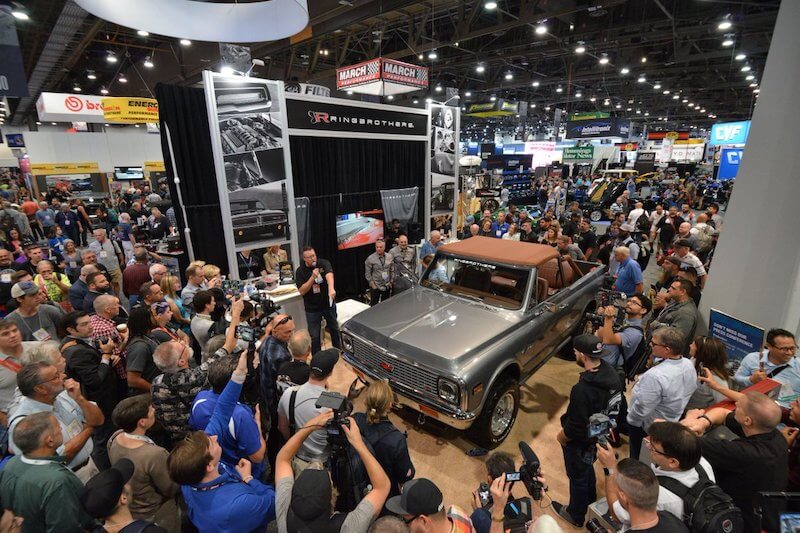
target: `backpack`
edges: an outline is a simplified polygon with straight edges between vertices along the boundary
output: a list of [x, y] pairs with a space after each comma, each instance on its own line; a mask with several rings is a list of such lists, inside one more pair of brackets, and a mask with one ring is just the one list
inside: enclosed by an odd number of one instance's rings
[[702, 253], [710, 250], [713, 244], [713, 238], [710, 231], [710, 226], [705, 226], [697, 229], [699, 229], [695, 235], [698, 245], [698, 251]]
[[648, 216], [648, 214], [646, 211], [637, 219], [636, 226], [636, 230], [648, 236], [651, 229], [651, 223]]
[[684, 504], [683, 520], [691, 533], [729, 533], [744, 531], [743, 515], [740, 509], [734, 505], [733, 500], [719, 486], [709, 479], [704, 469], [698, 465], [694, 468], [700, 478], [698, 482], [690, 488], [672, 478], [664, 476], [657, 476], [660, 485], [680, 497]]
[[9, 214], [7, 210], [3, 210], [0, 215], [0, 229], [8, 235], [9, 231], [16, 227], [13, 216]]
[[639, 244], [639, 253], [636, 260], [640, 267], [643, 272], [645, 271], [649, 263], [652, 254], [651, 251], [646, 249], [643, 244]]
[[625, 359], [623, 353], [623, 364], [624, 376], [628, 381], [632, 382], [637, 375], [643, 372], [648, 355], [648, 349], [649, 346], [647, 336], [645, 335], [642, 327], [630, 325], [628, 327], [641, 331], [643, 335], [642, 338], [631, 356]]

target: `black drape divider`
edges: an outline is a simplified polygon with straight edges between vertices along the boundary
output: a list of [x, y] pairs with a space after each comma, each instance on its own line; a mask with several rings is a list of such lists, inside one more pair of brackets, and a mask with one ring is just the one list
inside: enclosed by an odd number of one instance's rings
[[[424, 192], [425, 174], [425, 143], [417, 141], [398, 141], [291, 136], [290, 143], [295, 197], [305, 196], [309, 198], [309, 213], [308, 240], [319, 256], [330, 260], [334, 269], [338, 297], [353, 297], [364, 293], [368, 287], [364, 276], [364, 260], [375, 250], [373, 245], [338, 251], [335, 225], [336, 215], [382, 208], [380, 190], [418, 186]], [[419, 194], [418, 213], [424, 213], [423, 194]]]
[[[182, 235], [186, 224], [191, 230], [191, 236], [195, 258], [217, 265], [226, 273], [228, 264], [211, 142], [204, 89], [177, 86], [159, 83], [154, 90], [158, 101], [161, 126], [161, 143], [171, 196]], [[177, 171], [180, 178], [180, 190], [186, 213], [186, 221], [178, 202], [177, 187], [174, 182], [174, 174], [166, 131], [170, 133]]]

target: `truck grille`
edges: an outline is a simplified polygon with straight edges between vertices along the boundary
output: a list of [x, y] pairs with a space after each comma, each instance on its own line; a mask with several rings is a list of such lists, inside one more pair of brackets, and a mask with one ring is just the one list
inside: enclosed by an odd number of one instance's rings
[[359, 339], [353, 337], [354, 358], [368, 367], [374, 373], [380, 377], [402, 386], [408, 387], [414, 390], [434, 395], [438, 395], [437, 382], [437, 376], [421, 368], [404, 361], [389, 356], [385, 354]]

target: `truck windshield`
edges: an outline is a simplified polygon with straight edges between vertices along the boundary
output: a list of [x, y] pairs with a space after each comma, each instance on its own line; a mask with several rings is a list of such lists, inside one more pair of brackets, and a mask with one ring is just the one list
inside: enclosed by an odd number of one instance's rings
[[423, 275], [420, 284], [425, 287], [472, 299], [477, 299], [489, 305], [505, 309], [516, 310], [522, 307], [530, 271], [475, 260], [446, 255], [438, 254]]

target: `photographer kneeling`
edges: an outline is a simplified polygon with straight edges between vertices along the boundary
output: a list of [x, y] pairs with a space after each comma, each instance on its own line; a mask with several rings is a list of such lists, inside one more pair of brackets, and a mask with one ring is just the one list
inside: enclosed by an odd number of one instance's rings
[[388, 496], [390, 483], [383, 469], [365, 445], [357, 425], [352, 418], [348, 418], [349, 424], [342, 424], [341, 427], [349, 443], [358, 454], [368, 474], [372, 488], [350, 513], [333, 513], [334, 492], [330, 473], [322, 468], [321, 463], [314, 463], [304, 470], [295, 478], [292, 466], [292, 460], [304, 442], [314, 430], [325, 427], [333, 413], [329, 411], [317, 415], [295, 433], [278, 453], [275, 472], [278, 533], [293, 533], [303, 531], [332, 531], [365, 532], [380, 512]]
[[640, 348], [646, 348], [642, 343], [644, 338], [643, 325], [643, 318], [652, 308], [652, 302], [642, 293], [636, 293], [625, 300], [625, 320], [620, 328], [616, 331], [614, 326], [618, 311], [618, 307], [611, 305], [599, 308], [596, 314], [604, 316], [603, 325], [597, 329], [596, 334], [603, 344], [604, 352], [601, 359], [618, 368], [624, 368], [626, 372], [636, 364], [635, 356]]
[[588, 507], [596, 498], [596, 480], [593, 464], [596, 458], [595, 445], [597, 438], [589, 436], [590, 416], [606, 411], [613, 394], [624, 389], [624, 385], [615, 369], [600, 358], [603, 353], [603, 347], [599, 338], [593, 335], [584, 334], [574, 337], [573, 344], [577, 364], [586, 370], [580, 374], [579, 382], [571, 389], [569, 405], [566, 412], [561, 418], [562, 429], [557, 438], [562, 447], [566, 472], [570, 482], [570, 501], [568, 507], [554, 500], [552, 504], [555, 513], [573, 526], [582, 528]]
[[[482, 483], [477, 491], [473, 491], [473, 512], [470, 518], [477, 533], [490, 533], [493, 523], [493, 517], [507, 529], [511, 529], [519, 525], [523, 526], [531, 518], [532, 500], [526, 497], [519, 499], [515, 498], [511, 492], [514, 482], [505, 482], [506, 475], [517, 473], [514, 457], [506, 452], [495, 452], [487, 457], [485, 464], [487, 471], [487, 482]], [[498, 502], [495, 493], [499, 488], [503, 494]], [[521, 504], [528, 512], [524, 514]], [[491, 493], [491, 498], [486, 497]]]

